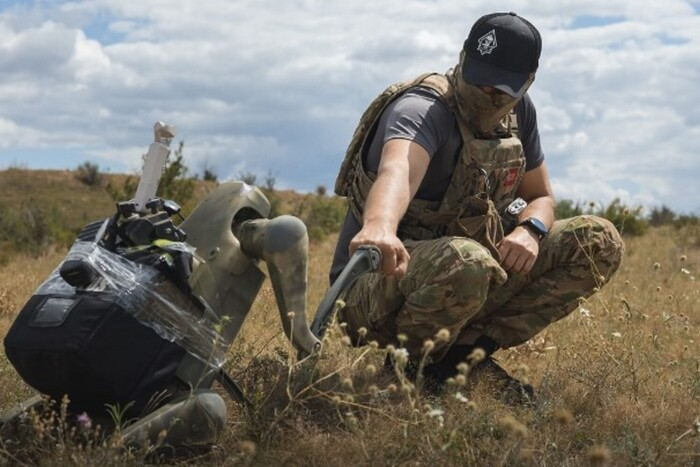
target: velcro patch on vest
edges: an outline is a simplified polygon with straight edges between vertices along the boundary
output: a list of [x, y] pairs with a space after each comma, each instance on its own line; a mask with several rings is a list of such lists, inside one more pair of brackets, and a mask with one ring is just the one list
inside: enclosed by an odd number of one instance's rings
[[511, 168], [508, 172], [504, 180], [503, 184], [504, 188], [509, 188], [514, 185], [517, 179], [519, 170], [518, 168]]

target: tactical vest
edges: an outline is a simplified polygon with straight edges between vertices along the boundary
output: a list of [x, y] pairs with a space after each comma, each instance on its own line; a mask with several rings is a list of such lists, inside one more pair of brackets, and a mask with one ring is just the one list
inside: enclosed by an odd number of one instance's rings
[[[415, 198], [411, 201], [396, 233], [401, 239], [423, 240], [432, 239], [447, 235], [463, 236], [475, 239], [490, 250], [498, 259], [498, 254], [495, 245], [503, 236], [503, 225], [500, 215], [513, 200], [523, 175], [525, 164], [522, 145], [517, 135], [514, 112], [503, 119], [504, 128], [503, 137], [490, 139], [479, 139], [460, 118], [456, 118], [462, 140], [462, 149], [450, 183], [441, 201], [429, 201]], [[361, 118], [348, 148], [335, 183], [335, 193], [348, 199], [349, 207], [357, 219], [361, 221], [364, 203], [377, 174], [367, 172], [363, 164], [363, 150], [370, 144], [380, 117], [387, 106], [411, 88], [419, 86], [435, 90], [456, 116], [457, 108], [453, 88], [446, 76], [438, 73], [427, 73], [415, 79], [389, 85], [370, 105]]]

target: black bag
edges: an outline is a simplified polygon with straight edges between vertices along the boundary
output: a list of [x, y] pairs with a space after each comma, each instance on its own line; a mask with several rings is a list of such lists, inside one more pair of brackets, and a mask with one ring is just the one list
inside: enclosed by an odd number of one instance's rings
[[117, 404], [124, 409], [131, 402], [129, 415], [138, 415], [153, 396], [163, 391], [172, 383], [176, 371], [186, 352], [182, 347], [162, 338], [152, 329], [141, 323], [118, 304], [113, 294], [78, 291], [71, 295], [34, 295], [23, 308], [7, 334], [4, 342], [7, 357], [24, 380], [37, 390], [59, 401], [65, 394], [69, 397], [71, 410], [75, 412], [86, 411], [94, 413], [105, 410], [105, 404]]

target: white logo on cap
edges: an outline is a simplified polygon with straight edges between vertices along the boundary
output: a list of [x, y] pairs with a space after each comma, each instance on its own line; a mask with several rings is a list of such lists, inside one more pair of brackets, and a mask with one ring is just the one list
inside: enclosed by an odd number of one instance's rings
[[492, 30], [484, 35], [478, 39], [478, 46], [477, 50], [481, 53], [482, 56], [486, 54], [490, 54], [497, 46], [497, 41], [495, 31], [493, 28]]

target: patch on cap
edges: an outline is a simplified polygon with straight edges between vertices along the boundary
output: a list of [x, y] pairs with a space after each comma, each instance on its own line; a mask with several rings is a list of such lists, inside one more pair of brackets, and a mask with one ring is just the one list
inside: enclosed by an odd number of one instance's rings
[[493, 29], [482, 36], [478, 40], [478, 45], [477, 49], [482, 55], [489, 54], [497, 47], [497, 40], [496, 36], [495, 29]]

